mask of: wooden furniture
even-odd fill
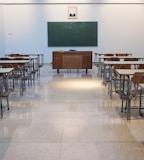
[[[135,86],[137,85],[138,87],[139,83],[143,83],[144,77],[144,69],[116,69],[116,73],[121,77],[123,76],[127,76],[128,78],[128,83],[126,87],[127,87],[125,93],[124,92],[124,88],[122,84],[124,83],[124,78],[120,78],[122,82],[119,83],[121,84],[118,92],[116,93],[121,94],[120,97],[121,99],[126,101],[126,108],[127,120],[130,120],[131,114],[131,109],[139,109],[139,113],[141,113],[141,109],[143,109],[141,105],[142,105],[141,103],[142,97],[140,97],[140,104],[137,106],[135,106],[131,107],[131,102],[132,98],[136,97],[137,95],[142,96],[138,89],[139,88]],[[136,78],[134,83],[134,76],[136,73],[140,75],[139,76],[136,81]],[[131,81],[134,84],[135,82],[135,85],[134,86],[137,88],[132,89],[132,86]],[[141,87],[142,89],[142,84]]]
[[[10,74],[13,70],[13,68],[0,68],[0,99],[1,113],[3,116],[3,108],[2,99],[6,99],[7,103],[7,107],[9,111],[9,95],[11,90],[9,89],[8,80],[9,72]]]
[[[132,53],[95,53],[94,56],[94,60],[95,64],[99,63],[99,58],[103,56],[104,58],[104,56],[109,54],[109,55],[122,57],[125,56],[130,57],[128,56],[132,56]]]
[[[59,73],[59,69],[86,69],[86,74],[88,70],[88,69],[92,69],[92,51],[68,51],[62,52],[54,51],[53,54],[53,61],[52,65],[53,69],[57,69],[57,73]]]
[[[10,58],[8,59],[13,58],[24,58],[25,60],[28,59],[32,61],[33,65],[33,71],[36,72],[37,72],[37,76],[40,76],[40,68],[43,67],[44,63],[44,55],[42,54],[17,54],[14,53],[10,54],[6,54],[6,58]]]
[[[133,69],[137,69],[140,64],[144,64],[144,61],[105,61],[101,64],[104,65],[102,67],[104,72],[102,74],[103,80],[103,84],[106,85],[106,81],[107,75],[106,70],[107,72],[106,67],[107,66],[109,66],[109,72],[108,76],[110,76],[110,80],[111,79],[113,71],[113,66],[116,65],[131,65],[132,70]]]
[[[20,81],[20,95],[23,95],[23,91],[24,92],[26,88],[25,85],[25,81],[28,80],[26,77],[28,76],[26,75],[29,75],[29,80],[33,81],[32,80],[31,73],[31,65],[30,67],[28,66],[30,61],[31,60],[0,60],[0,65],[4,68],[13,68],[14,70],[13,69],[13,73],[10,77],[9,75],[9,79],[11,76],[11,78],[13,81],[13,89],[14,87],[14,81],[19,79]]]

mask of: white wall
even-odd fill
[[[45,57],[45,62],[51,62],[52,58],[52,51],[61,49],[66,50],[72,49],[83,50],[91,50],[94,52],[130,52],[134,54],[139,56],[143,55],[144,47],[144,4],[82,4],[68,5],[70,4],[60,4],[30,5],[22,5],[4,5],[4,14],[5,36],[5,42],[6,54],[11,53],[43,53]],[[98,47],[85,47],[49,48],[47,46],[47,21],[98,21]],[[78,9],[78,19],[72,20],[68,19],[68,6],[76,6]]]
[[[64,4],[68,3],[66,4],[71,3],[76,3],[74,4],[79,3],[144,3],[143,0],[0,0],[1,5],[3,3],[7,4],[10,3],[20,3],[20,4],[24,3],[22,4],[27,3],[66,3]]]
[[[0,6],[0,56],[4,56],[5,52],[5,44],[4,41],[5,43],[4,38],[5,40],[4,35],[4,19],[3,10],[3,6]]]

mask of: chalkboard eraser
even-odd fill
[[[57,52],[64,52],[64,50],[60,50]]]

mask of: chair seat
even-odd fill
[[[5,96],[5,98],[9,96],[10,92],[11,91],[6,91],[0,96],[4,98]]]
[[[127,96],[123,91],[124,90],[117,90],[116,93],[118,93],[120,97],[120,99],[125,100],[129,99],[128,98],[128,94]]]
[[[135,96],[140,95],[140,90],[131,90],[130,93],[130,95]]]

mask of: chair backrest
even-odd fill
[[[104,58],[104,61],[119,61],[121,60],[117,57],[114,57],[110,58]]]
[[[126,53],[116,53],[116,56],[128,56],[128,54]]]
[[[114,66],[114,70],[117,69],[131,69],[131,65],[129,64],[115,64]]]
[[[25,59],[19,56],[15,58],[13,59],[15,60],[25,60]]]
[[[124,61],[138,61],[138,58],[124,58]]]
[[[141,75],[139,79],[138,84],[140,83],[144,83],[144,73],[142,74]]]
[[[133,85],[134,84],[144,83],[144,72],[135,72],[132,78]]]
[[[0,59],[1,60],[11,60],[7,57],[3,57],[1,58]]]
[[[20,54],[17,56],[22,57],[29,57],[29,54]]]
[[[114,58],[110,58],[110,61],[120,61],[120,58],[116,57],[112,57]]]
[[[17,63],[9,64],[11,63],[7,64],[6,63],[5,68],[14,68],[14,70],[18,71],[19,69],[19,65]]]
[[[138,67],[138,69],[144,69],[144,64],[140,64]]]
[[[20,55],[17,53],[13,53],[8,55],[11,57],[15,57]]]
[[[104,56],[113,56],[115,55],[111,53],[108,53],[104,54]]]

